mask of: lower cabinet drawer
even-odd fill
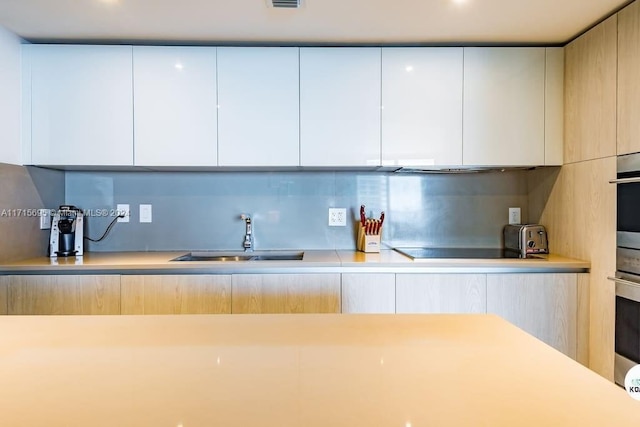
[[[232,279],[232,313],[341,313],[341,281],[340,274],[233,274]]]

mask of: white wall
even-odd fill
[[[22,156],[20,135],[21,87],[21,39],[0,26],[0,162],[14,164],[22,164]]]

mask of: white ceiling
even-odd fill
[[[373,44],[520,43],[551,44],[566,42],[629,1],[621,0],[303,0],[303,6],[297,10],[268,8],[265,0],[0,0],[0,25],[28,40],[140,41],[284,43]]]

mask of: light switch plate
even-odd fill
[[[119,218],[118,217],[117,222],[123,222],[127,223],[130,222],[130,205],[128,204],[117,204],[117,212],[120,213],[125,213],[125,214],[124,218]]]
[[[151,223],[152,221],[152,205],[150,204],[140,204],[139,207],[139,222],[142,223]]]
[[[509,208],[509,224],[521,224],[521,210],[518,206],[513,208]]]

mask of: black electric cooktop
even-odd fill
[[[492,259],[515,258],[521,258],[520,252],[498,248],[445,248],[397,247],[395,250],[414,259],[427,259],[431,258],[450,259]],[[535,255],[531,258],[538,258]]]

